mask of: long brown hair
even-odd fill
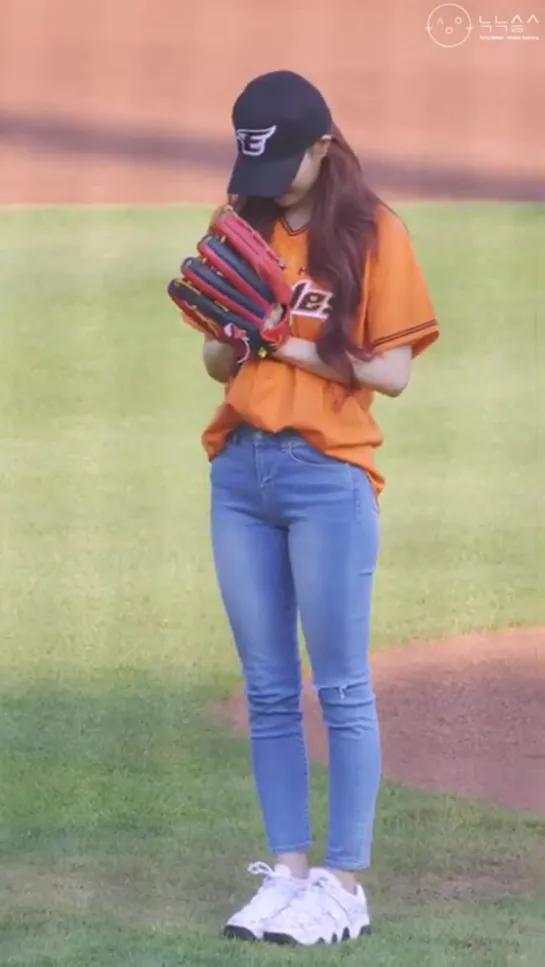
[[[332,292],[331,311],[316,342],[317,351],[322,361],[334,368],[352,384],[353,368],[348,354],[360,359],[369,359],[369,346],[357,346],[352,339],[353,326],[363,299],[364,262],[376,246],[376,211],[383,203],[365,183],[359,160],[337,127],[333,125],[331,131],[332,140],[327,154],[322,161],[320,172],[314,190],[314,204],[308,228],[308,271],[313,280]],[[274,200],[249,197],[234,200],[235,206],[240,213],[267,241],[271,239],[275,223],[282,215],[282,210]]]

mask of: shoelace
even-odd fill
[[[341,903],[329,888],[330,883],[327,877],[316,876],[309,882],[307,891],[300,896],[295,898],[289,909],[289,916],[294,918],[302,926],[321,924],[325,915],[336,927],[339,926],[338,916],[343,915],[346,919],[347,913]],[[336,906],[331,910],[331,900]],[[311,896],[311,903],[307,902]]]
[[[282,873],[272,868],[267,864],[263,862],[255,862],[248,867],[248,872],[254,876],[259,876],[263,878],[263,883],[254,899],[255,901],[262,895],[264,890],[268,889],[273,883],[292,886],[291,881]]]
[[[276,879],[282,879],[283,876],[264,862],[255,862],[248,867],[248,871],[251,875],[263,877],[265,880]]]

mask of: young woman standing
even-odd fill
[[[254,776],[273,866],[257,863],[249,869],[264,879],[254,898],[228,920],[224,934],[252,940],[309,945],[354,938],[368,932],[370,920],[365,894],[355,875],[370,865],[375,807],[381,772],[379,728],[369,666],[371,596],[379,544],[378,497],[385,483],[373,457],[383,438],[371,412],[374,392],[397,398],[409,383],[413,359],[437,339],[439,327],[405,224],[366,187],[358,160],[338,130],[321,93],[299,74],[278,70],[253,79],[239,95],[231,114],[239,152],[227,191],[240,214],[267,239],[286,264],[285,274],[292,287],[292,335],[273,358],[238,361],[236,348],[206,338],[202,355],[208,375],[226,386],[224,399],[202,437],[211,465],[211,517],[213,549],[217,578],[245,678]],[[324,866],[310,869],[306,855],[312,843],[308,802],[308,770],[300,702],[301,672],[297,634],[299,614],[329,741],[329,819]]]

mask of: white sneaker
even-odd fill
[[[250,941],[262,940],[266,924],[272,917],[276,917],[292,900],[298,894],[305,890],[308,880],[295,878],[286,866],[278,865],[273,869],[265,863],[255,863],[248,868],[252,875],[263,877],[263,883],[251,901],[229,919],[224,927],[223,934],[227,937]]]
[[[267,943],[299,945],[333,944],[357,938],[370,933],[370,919],[365,894],[362,887],[358,884],[357,891],[354,895],[345,890],[333,874],[323,869],[313,869],[310,874],[305,891],[293,897],[291,902],[275,916],[271,916],[266,925],[263,938]]]

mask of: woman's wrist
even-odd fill
[[[281,361],[286,362],[297,363],[299,344],[305,342],[297,337],[289,336],[285,342],[274,352],[272,358]]]

